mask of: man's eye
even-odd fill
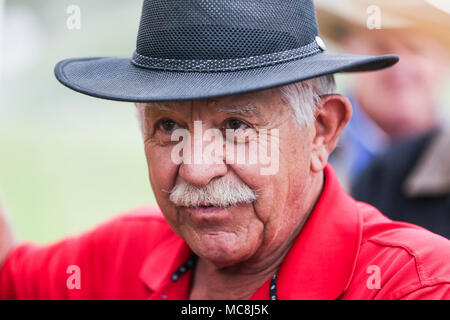
[[[225,123],[225,129],[229,129],[237,131],[238,130],[245,130],[251,127],[248,124],[241,120],[232,118],[233,119],[228,119]]]
[[[157,122],[156,129],[166,132],[171,132],[179,128],[178,124],[172,120],[168,119],[163,119]]]

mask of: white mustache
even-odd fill
[[[254,202],[257,198],[257,193],[244,183],[234,182],[226,178],[216,178],[206,185],[202,187],[198,187],[186,182],[181,183],[175,186],[170,192],[170,200],[175,206],[186,207],[214,206],[223,208],[240,204],[246,204]]]

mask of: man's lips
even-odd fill
[[[182,209],[189,213],[192,219],[205,220],[223,219],[229,216],[229,210],[231,206],[226,207],[222,207],[211,205],[200,205],[202,206],[188,207],[182,207]]]
[[[199,205],[201,206],[187,207],[186,208],[187,210],[204,213],[213,213],[218,211],[222,211],[227,209],[230,207],[223,207],[212,205]]]

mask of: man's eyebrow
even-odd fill
[[[234,105],[220,106],[219,109],[222,112],[236,114],[244,116],[257,116],[261,115],[261,113],[259,109],[255,106],[254,105],[249,103],[250,104],[240,105]]]
[[[240,105],[233,104],[229,105],[219,106],[219,111],[227,113],[235,114],[243,116],[257,116],[262,115],[260,111],[257,107],[250,103],[246,104]],[[156,102],[154,103],[147,103],[144,108],[149,111],[175,111],[178,107],[165,103]]]
[[[149,103],[145,104],[145,109],[148,111],[156,111],[154,110],[161,111],[173,111],[177,108],[174,106],[172,106],[168,104],[157,102],[152,102],[154,103]]]

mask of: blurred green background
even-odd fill
[[[54,64],[65,58],[83,56],[130,56],[134,51],[142,1],[116,0],[0,0],[0,166],[0,198],[9,213],[14,228],[21,239],[45,243],[92,227],[128,209],[138,206],[155,203],[148,180],[143,147],[134,107],[130,104],[96,99],[76,93],[59,84],[53,74]],[[69,30],[65,24],[70,16],[66,11],[70,5],[78,5],[81,10],[81,29]],[[338,86],[341,92],[345,90],[347,80],[346,76],[338,75]],[[443,105],[450,106],[449,90],[445,90]],[[449,113],[448,107],[444,112]]]
[[[130,103],[122,103],[91,98],[74,92],[59,84],[53,74],[54,64],[65,58],[80,56],[130,56],[134,50],[142,1],[75,1],[53,0],[25,1],[3,1],[2,31],[0,106],[0,198],[9,213],[14,228],[21,239],[45,243],[89,228],[127,209],[155,202],[148,180],[143,147],[134,106]],[[79,5],[81,12],[81,30],[69,30],[65,24],[70,15],[66,11],[69,5]]]

